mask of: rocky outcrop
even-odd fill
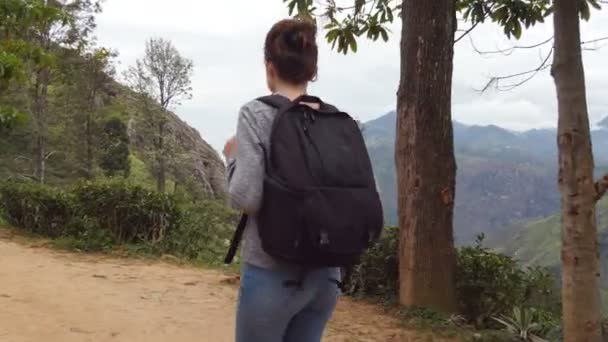
[[[181,187],[197,197],[214,198],[223,198],[225,194],[225,165],[217,152],[203,139],[198,131],[179,118],[176,114],[170,112],[165,115],[168,121],[166,126],[167,132],[165,136],[167,171],[168,179],[174,180],[176,188]],[[136,151],[153,174],[156,166],[154,143],[155,133],[154,128],[150,126],[148,118],[142,113],[134,110],[130,115],[127,126],[132,148]],[[137,101],[136,95],[125,87],[118,92],[122,97],[119,101],[130,104],[136,107]],[[160,111],[160,107],[152,110]]]
[[[181,162],[174,160],[173,172],[177,181],[182,181],[187,185],[187,179],[190,177],[203,188],[204,193],[216,198],[223,197],[225,190],[225,167],[217,152],[205,141],[201,137],[199,132],[180,119],[177,115],[170,113],[170,131],[178,147],[177,153],[181,153],[182,157]]]

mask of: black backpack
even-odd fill
[[[277,95],[257,99],[279,110],[271,127],[270,150],[265,152],[266,157],[262,207],[258,214],[259,233],[263,250],[271,256],[279,260],[308,268],[327,267],[350,267],[358,262],[362,254],[379,238],[383,225],[383,213],[368,153],[358,123],[348,115],[312,96],[303,96],[293,101]],[[231,263],[246,225],[247,217],[243,216],[239,224],[225,262]],[[303,103],[317,103],[320,107],[318,111]]]

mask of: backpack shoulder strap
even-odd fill
[[[237,252],[238,248],[243,236],[247,223],[248,219],[247,215],[243,214],[237,227],[233,237],[231,241],[229,249],[224,261],[227,265],[231,264]]]
[[[285,108],[292,105],[293,103],[288,99],[282,96],[278,95],[268,95],[270,96],[266,96],[257,98],[257,100],[267,105],[277,109]]]
[[[266,104],[274,108],[281,110],[286,110],[293,106],[303,102],[318,103],[320,107],[319,111],[323,112],[332,113],[339,112],[339,110],[334,106],[324,102],[319,98],[314,96],[306,95],[301,96],[296,99],[292,101],[280,95],[270,95],[266,96],[257,98],[257,100]]]

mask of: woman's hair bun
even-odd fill
[[[282,79],[286,81],[298,84],[309,81],[315,78],[317,70],[318,48],[316,41],[317,28],[314,23],[306,20],[298,19],[285,19],[275,24],[271,29],[267,35],[265,45],[265,56],[266,60],[272,63]]]

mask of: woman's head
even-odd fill
[[[316,77],[317,71],[318,51],[318,47],[316,43],[316,26],[312,23],[307,21],[295,19],[286,19],[275,24],[268,33],[266,38],[264,51],[268,86],[271,91],[276,91],[278,85],[304,86]]]

